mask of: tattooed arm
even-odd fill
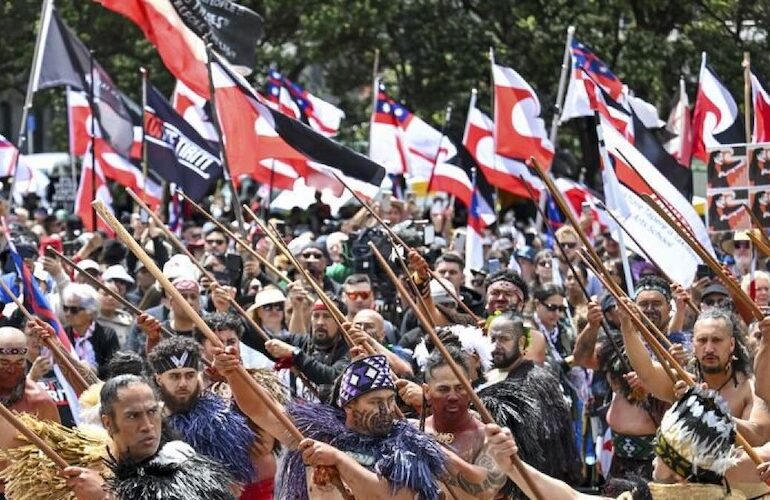
[[[448,475],[443,478],[444,485],[451,488],[459,488],[473,498],[482,499],[494,499],[497,493],[505,485],[507,477],[505,473],[497,467],[487,447],[483,447],[473,464],[468,463],[454,453],[445,449],[448,458],[447,465]]]
[[[412,489],[402,488],[392,494],[390,484],[387,480],[368,470],[359,464],[351,457],[337,449],[327,444],[309,439],[304,439],[300,444],[299,448],[303,455],[303,459],[308,466],[331,466],[336,467],[344,483],[351,491],[354,498],[365,498],[369,500],[391,499],[400,500],[413,500],[416,494]]]

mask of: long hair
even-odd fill
[[[732,354],[731,365],[733,369],[733,374],[741,373],[746,376],[750,376],[752,372],[752,365],[746,342],[745,332],[741,321],[735,313],[727,309],[714,307],[705,309],[701,312],[696,320],[696,325],[699,321],[712,319],[724,321],[735,340],[735,347]]]

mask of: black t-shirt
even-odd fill
[[[40,387],[46,390],[56,405],[62,425],[71,428],[76,425],[69,403],[66,392],[56,376],[54,370],[51,370],[36,382]]]

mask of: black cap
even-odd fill
[[[702,297],[706,297],[707,295],[714,294],[718,294],[722,295],[726,297],[730,297],[728,290],[720,283],[712,283],[705,288],[702,293]]]

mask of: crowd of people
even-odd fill
[[[506,217],[484,237],[485,268],[470,270],[465,265],[463,227],[453,228],[451,213],[393,199],[373,207],[398,236],[394,238],[365,208],[335,220],[319,198],[310,210],[272,218],[264,228],[241,223],[226,209],[211,207],[228,231],[188,207],[177,237],[139,212],[127,217],[122,224],[142,249],[135,253],[118,237],[82,231],[75,218],[17,209],[5,215],[3,311],[0,330],[0,400],[70,464],[62,471],[5,417],[0,418],[0,499],[147,499],[536,498],[760,498],[770,493],[770,402],[769,319],[748,322],[737,313],[734,290],[713,273],[701,269],[687,286],[667,281],[665,273],[637,254],[622,255],[615,234],[594,224],[548,228]],[[758,269],[747,234],[738,232],[716,246],[724,268],[763,312],[770,301],[770,275]],[[11,241],[64,331],[17,307],[9,292],[34,301],[7,252]],[[583,232],[603,262],[603,270],[587,268],[580,252]],[[50,345],[69,343],[71,371]],[[383,253],[399,280],[391,281],[374,253]],[[72,258],[74,269],[47,249],[52,247]],[[643,334],[641,324],[660,333],[655,343]],[[606,290],[610,280],[629,296]],[[752,450],[735,445],[738,434]]]

